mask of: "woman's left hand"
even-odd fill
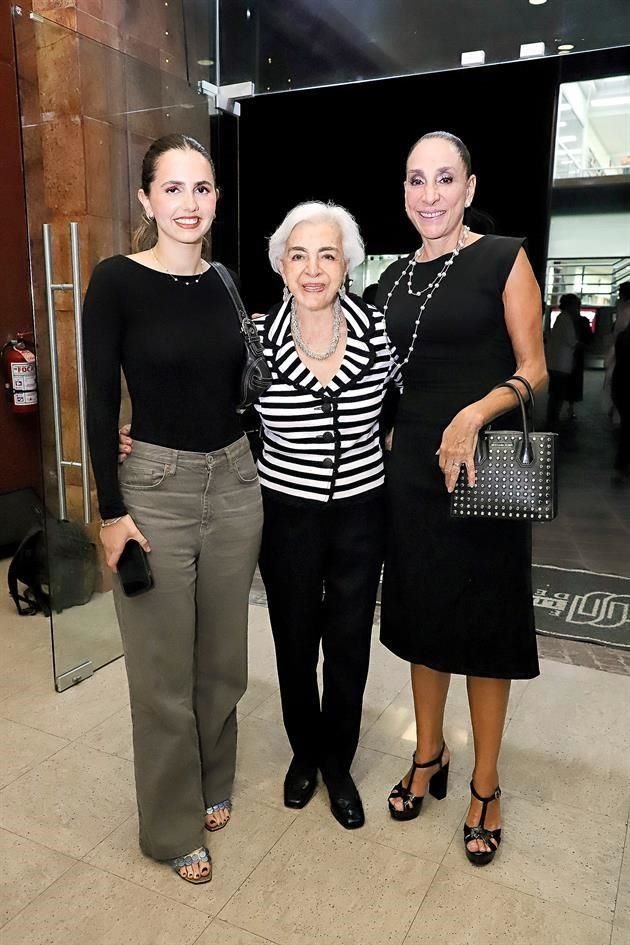
[[[459,412],[444,430],[440,447],[437,453],[440,469],[444,475],[447,492],[452,493],[457,482],[462,464],[466,465],[468,484],[474,487],[476,480],[474,457],[479,431],[482,425],[482,420],[475,406],[470,405]]]

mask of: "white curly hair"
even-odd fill
[[[364,245],[356,221],[350,212],[343,207],[332,203],[313,201],[297,205],[287,214],[282,222],[269,239],[268,256],[274,272],[280,273],[279,260],[283,257],[290,234],[297,225],[306,222],[333,222],[338,226],[342,237],[342,248],[349,272],[361,264],[365,257]]]

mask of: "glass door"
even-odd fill
[[[209,147],[210,128],[207,99],[192,89],[186,80],[27,11],[14,10],[31,266],[32,298],[37,339],[50,591],[55,683],[61,692],[123,654],[111,592],[111,574],[104,564],[98,539],[99,517],[87,449],[80,323],[82,297],[95,264],[110,255],[129,253],[131,235],[140,215],[136,197],[142,157],[152,140],[168,132],[186,132]],[[123,397],[121,423],[129,419],[129,401]]]

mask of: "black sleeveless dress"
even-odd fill
[[[452,520],[449,516],[450,501],[436,455],[444,429],[460,409],[486,395],[491,388],[514,373],[515,360],[504,319],[502,292],[523,240],[486,235],[460,252],[422,316],[414,353],[403,371],[404,390],[397,412],[393,444],[387,467],[388,530],[381,613],[381,642],[401,658],[439,671],[493,678],[533,678],[539,674],[533,611],[531,577],[531,527],[528,523],[485,520]],[[402,362],[408,351],[421,300],[408,294],[406,275],[394,290],[386,309],[387,332]],[[376,305],[383,311],[389,292],[409,262],[409,257],[391,264],[380,279]],[[442,268],[446,257],[415,266],[412,288],[417,291],[428,284]],[[514,429],[518,421],[510,414],[501,418],[499,427]]]

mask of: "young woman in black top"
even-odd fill
[[[236,313],[216,271],[202,259],[202,240],[212,224],[218,195],[211,157],[197,141],[182,135],[169,135],[155,142],[144,157],[139,197],[145,214],[140,252],[103,260],[94,271],[84,303],[84,323],[90,447],[102,518],[101,538],[107,562],[113,571],[127,542],[136,539],[148,554],[155,587],[139,597],[125,597],[115,576],[114,591],[130,687],[141,850],[151,857],[170,861],[182,879],[198,883],[211,879],[211,865],[203,831],[220,829],[229,819],[236,744],[236,704],[246,688],[246,645],[248,594],[259,548],[263,517],[257,471],[236,410],[244,350]],[[132,401],[134,451],[119,473],[117,455],[122,368]]]

